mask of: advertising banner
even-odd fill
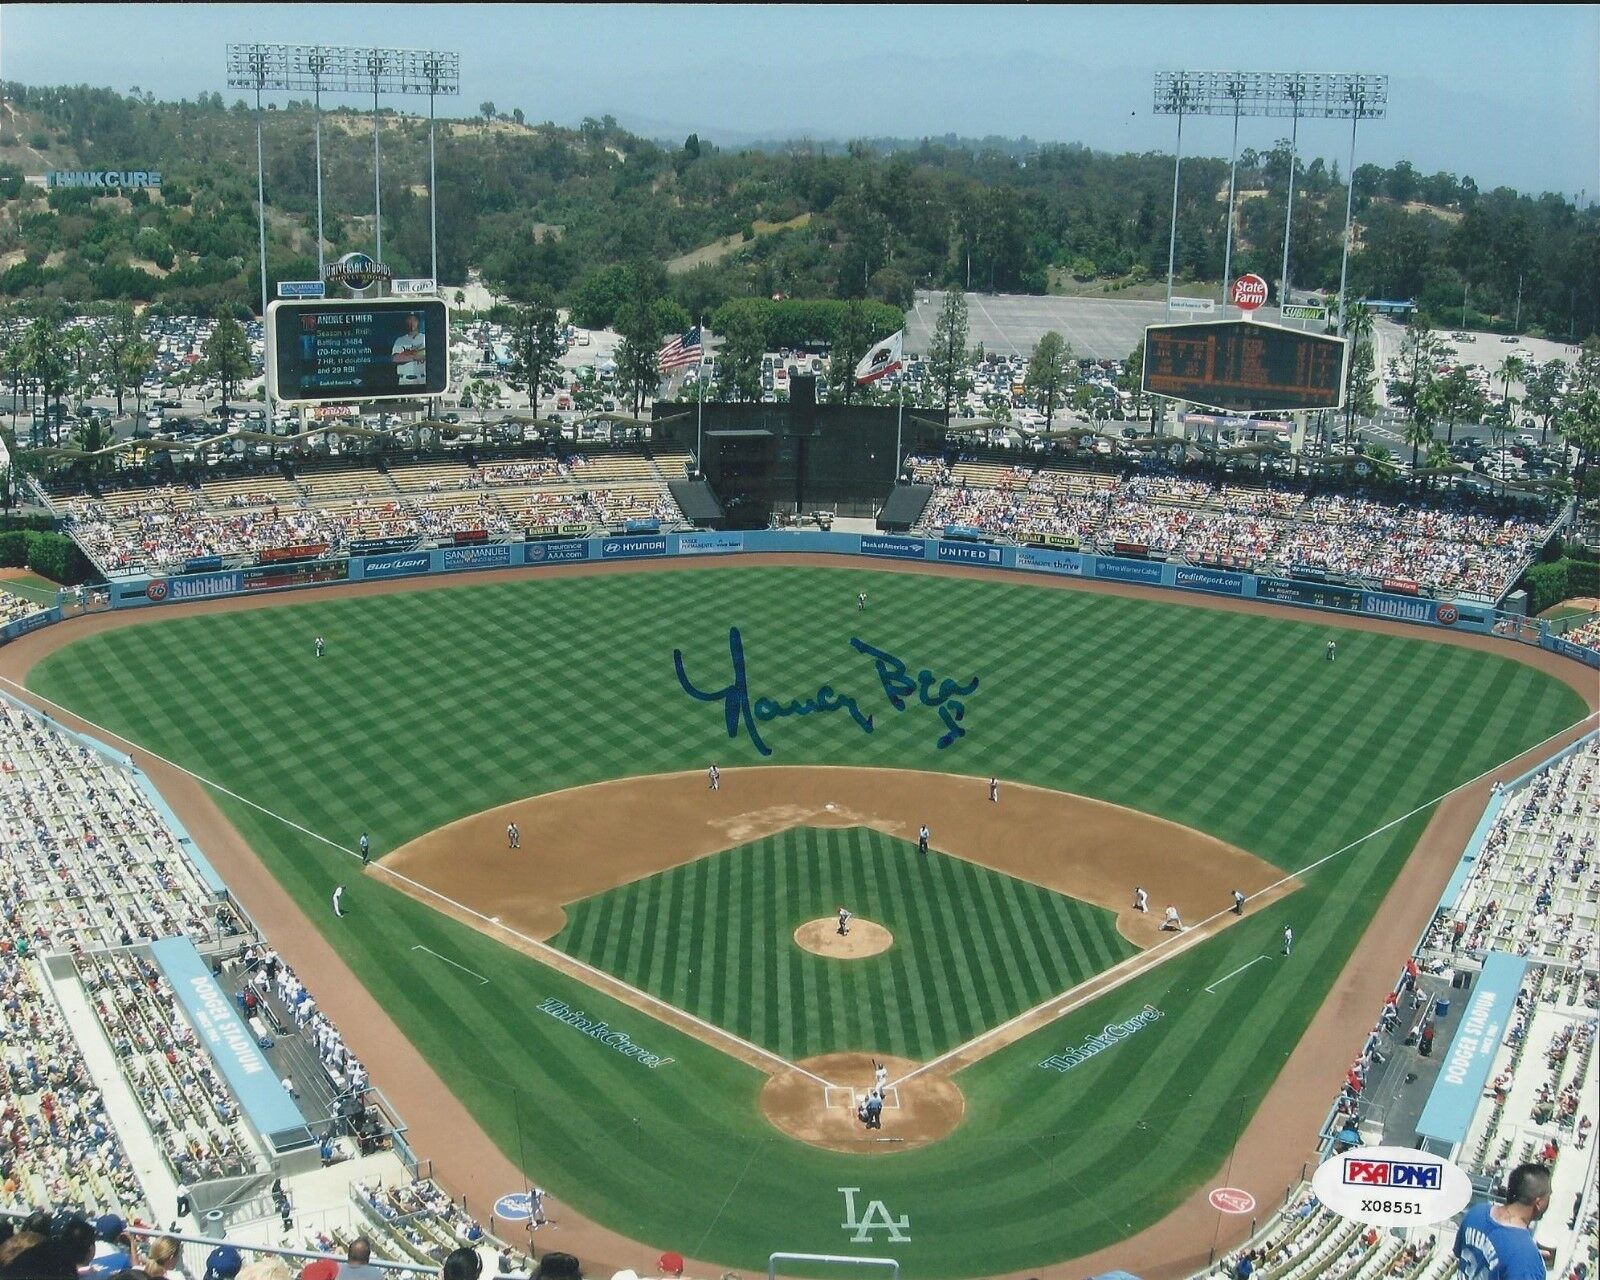
[[[258,559],[263,563],[275,563],[319,558],[328,551],[328,543],[318,543],[276,548],[265,548],[259,554]]]
[[[1027,544],[1050,548],[1063,549],[1077,549],[1080,545],[1078,536],[1074,534],[1066,534],[1046,532],[1033,532],[1024,536]]]
[[[62,615],[59,607],[52,607],[36,613],[28,615],[6,625],[0,633],[0,637],[7,641],[12,640],[42,627],[61,620]]]
[[[349,544],[350,554],[358,556],[375,555],[413,550],[418,539],[413,536],[404,537],[382,538],[356,541]]]
[[[535,540],[559,536],[557,525],[547,524],[530,526],[525,529],[525,540]]]
[[[1084,575],[1084,558],[1077,553],[1025,547],[1017,549],[1016,566],[1020,568],[1038,571],[1079,576]]]
[[[1122,560],[1108,557],[1094,557],[1092,576],[1105,580],[1149,584],[1160,584],[1164,564],[1154,562]]]
[[[1482,1098],[1492,1064],[1515,1012],[1516,999],[1528,964],[1526,959],[1499,952],[1490,952],[1477,982],[1464,997],[1464,1007],[1455,1015],[1459,1020],[1416,1128],[1418,1136],[1453,1145],[1464,1140]]]
[[[912,560],[925,560],[925,545],[921,540],[901,537],[890,537],[862,534],[860,538],[860,552],[865,555]]]
[[[591,525],[587,523],[563,523],[558,526],[558,534],[563,537],[587,537],[591,531]]]
[[[1437,623],[1443,625],[1453,625],[1458,619],[1458,611],[1452,603],[1438,603],[1426,599],[1391,596],[1362,591],[1360,605],[1362,612],[1379,617],[1415,623]]]
[[[427,550],[404,553],[369,557],[362,562],[359,572],[362,579],[374,579],[416,575],[430,572],[431,558]]]
[[[1176,568],[1175,587],[1238,596],[1243,594],[1245,578],[1243,574],[1224,570],[1187,566],[1180,566]]]
[[[685,555],[708,554],[725,554],[743,551],[744,543],[742,534],[735,532],[686,533],[680,536],[678,543],[679,553]]]
[[[601,551],[602,558],[607,559],[665,556],[667,550],[667,542],[664,536],[653,537],[613,537],[602,540]]]
[[[1544,636],[1541,641],[1542,645],[1561,655],[1584,663],[1592,667],[1600,667],[1600,651],[1576,645],[1560,637],[1552,636]]]
[[[451,570],[509,566],[511,562],[511,547],[506,544],[496,544],[447,548],[439,552],[441,570]]]
[[[937,558],[942,562],[953,562],[998,565],[1001,561],[1001,548],[993,545],[974,543],[940,541],[937,546]]]
[[[590,545],[587,541],[575,540],[559,540],[555,541],[526,543],[522,549],[522,564],[536,564],[582,561],[590,559]]]
[[[156,603],[206,599],[237,593],[244,589],[244,577],[240,571],[168,579],[160,578],[153,579],[145,586],[144,593],[149,600]]]
[[[217,571],[222,569],[222,561],[220,556],[213,555],[192,558],[185,562],[182,572],[186,574]]]

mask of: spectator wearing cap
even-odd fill
[[[336,1280],[340,1265],[334,1258],[321,1258],[312,1261],[305,1266],[299,1274],[299,1280]]]
[[[94,1276],[108,1276],[132,1266],[132,1262],[126,1234],[126,1222],[117,1214],[106,1214],[95,1220],[94,1229],[96,1244],[88,1270],[84,1274]]]
[[[340,1266],[337,1275],[337,1280],[385,1280],[384,1273],[371,1265],[371,1242],[366,1236],[358,1236],[349,1243],[346,1262]]]
[[[677,1278],[682,1276],[685,1268],[685,1261],[680,1253],[669,1251],[661,1254],[658,1259],[659,1274],[663,1277]]]
[[[213,1249],[207,1259],[205,1275],[204,1280],[232,1280],[239,1275],[243,1265],[243,1259],[239,1250],[233,1246],[224,1244]]]

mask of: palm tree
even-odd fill
[[[1417,469],[1419,449],[1430,447],[1434,443],[1433,424],[1438,412],[1439,395],[1433,383],[1423,390],[1405,427],[1404,440],[1412,449],[1411,467],[1413,472]]]
[[[1496,371],[1496,375],[1503,380],[1503,398],[1509,408],[1510,403],[1509,386],[1511,381],[1515,380],[1520,381],[1526,372],[1527,367],[1525,361],[1516,355],[1507,355]]]
[[[1376,384],[1374,350],[1373,346],[1374,318],[1372,311],[1364,302],[1356,301],[1349,306],[1346,313],[1346,337],[1350,343],[1349,364],[1349,378],[1346,390],[1345,423],[1345,451],[1350,451],[1354,419],[1357,413],[1370,413],[1376,406],[1373,390]]]
[[[1391,480],[1396,476],[1397,468],[1393,453],[1386,447],[1369,443],[1364,443],[1361,450],[1361,455],[1374,478],[1381,480]]]

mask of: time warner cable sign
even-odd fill
[[[1440,1223],[1460,1212],[1471,1201],[1472,1189],[1469,1177],[1450,1161],[1419,1150],[1397,1147],[1362,1147],[1336,1155],[1318,1167],[1311,1184],[1316,1195],[1330,1210],[1346,1218],[1379,1227],[1425,1225]]]

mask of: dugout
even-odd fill
[[[765,528],[779,516],[795,516],[824,511],[865,518],[875,517],[896,486],[898,437],[900,457],[921,450],[941,450],[946,426],[943,413],[881,406],[817,404],[815,376],[791,378],[791,400],[784,404],[706,402],[703,407],[693,403],[658,403],[653,410],[652,443],[655,448],[685,450],[697,457],[701,473],[723,509],[722,528]]]

